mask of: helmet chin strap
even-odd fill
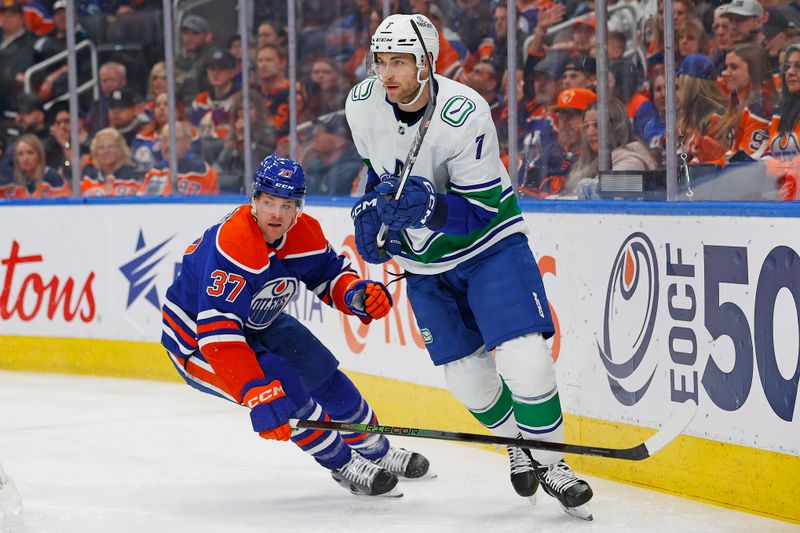
[[[420,75],[423,69],[419,67],[416,74],[416,79],[420,85],[416,95],[410,102],[401,102],[402,104],[407,106],[412,105],[417,102],[422,95],[425,88],[425,86],[428,82],[430,75],[424,80],[420,79]]]

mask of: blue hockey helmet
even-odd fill
[[[257,192],[263,192],[274,196],[297,200],[298,208],[302,209],[306,192],[306,187],[303,169],[297,161],[272,155],[268,155],[261,163],[253,178],[252,192],[251,196],[255,198]]]

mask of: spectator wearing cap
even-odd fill
[[[596,101],[597,97],[593,91],[583,88],[568,88],[560,92],[551,111],[556,114],[558,121],[558,141],[545,148],[534,167],[527,172],[523,186],[527,193],[535,196],[544,197],[561,192],[567,176],[573,165],[581,154],[581,137],[583,112]]]
[[[33,48],[37,37],[26,29],[23,16],[23,8],[21,3],[15,1],[9,4],[5,2],[0,5],[0,27],[2,31],[0,38],[0,63],[4,65],[4,75],[8,77],[7,81],[14,89],[14,96],[21,90],[24,79],[24,72],[35,63]]]
[[[46,120],[50,135],[43,141],[46,160],[48,166],[60,172],[66,179],[70,179],[71,171],[71,120],[68,102],[59,100],[46,111]],[[82,156],[88,154],[90,137],[83,125],[83,120],[78,116],[78,126],[80,146],[79,152]]]
[[[135,169],[132,163],[129,146],[118,130],[111,128],[106,128],[97,132],[91,142],[91,154],[92,164],[84,168],[81,184],[81,196],[88,197],[111,196],[129,196],[136,195],[141,188],[143,180],[143,175]]]
[[[656,169],[656,163],[649,150],[635,134],[624,103],[615,98],[611,98],[608,104],[609,138],[608,142],[611,155],[611,170],[639,172]],[[580,199],[597,199],[599,141],[597,103],[588,106],[582,117],[581,155],[571,169],[563,190],[562,195],[575,195]]]
[[[259,48],[256,55],[256,75],[259,91],[264,101],[265,109],[269,113],[268,121],[277,128],[281,136],[289,134],[289,95],[290,83],[287,77],[287,59],[285,49],[274,45],[268,44]]]
[[[17,109],[17,127],[21,134],[34,134],[42,140],[49,135],[45,122],[44,102],[36,94],[23,94],[18,98]]]
[[[350,134],[343,115],[335,115],[325,120],[317,121],[314,126],[311,143],[311,152],[305,154],[305,159],[310,161],[304,164],[308,181],[308,194],[313,195],[336,196],[352,196],[362,166],[359,155],[350,140]]]
[[[185,121],[178,121],[176,125],[175,137],[176,141],[175,152],[177,160],[177,193],[184,195],[215,195],[219,193],[217,173],[203,158],[192,149],[192,125]],[[147,172],[139,194],[148,196],[167,195],[172,193],[169,163],[170,154],[169,133],[170,127],[167,123],[161,130],[159,135],[161,147],[164,159],[163,163]]]
[[[212,165],[217,173],[219,186],[221,194],[237,194],[244,193],[245,152],[244,128],[246,117],[244,112],[242,92],[234,97],[230,112],[231,124],[223,148]],[[266,121],[263,99],[256,93],[250,93],[250,111],[249,115],[251,140],[251,161],[256,162],[274,152],[277,139],[277,129]]]
[[[70,182],[66,180],[56,171],[46,166],[44,151],[41,140],[35,134],[25,134],[18,139],[15,146],[13,157],[13,181],[0,187],[0,198],[33,198],[56,197],[68,197],[72,194]]]
[[[131,89],[123,88],[114,91],[110,94],[109,103],[108,119],[110,127],[116,129],[125,139],[129,147],[135,138],[137,133],[142,126],[147,123],[147,118],[142,113],[143,107],[137,95]]]
[[[110,61],[102,64],[98,72],[100,87],[100,93],[98,99],[92,102],[84,117],[86,127],[92,135],[93,134],[109,125],[108,118],[110,98],[111,93],[127,86],[127,68],[122,64],[114,61]]]
[[[561,84],[562,89],[579,88],[594,90],[596,83],[596,62],[593,57],[586,55],[581,55],[574,57],[567,57],[562,65],[561,70],[562,71]]]
[[[187,106],[190,106],[193,100],[199,93],[210,89],[210,85],[206,75],[206,64],[209,57],[214,53],[215,49],[212,44],[213,36],[211,27],[206,19],[197,15],[188,15],[180,22],[180,30],[182,49],[175,59],[175,81],[177,94]]]
[[[234,57],[228,52],[224,50],[215,50],[206,61],[206,74],[211,86],[209,90],[200,92],[194,99],[191,106],[191,122],[197,129],[204,143],[209,140],[211,144],[217,144],[219,149],[228,132],[229,124],[229,112],[234,96],[239,93],[240,87],[235,83],[236,73],[236,62]],[[208,159],[213,160],[218,153],[217,149],[213,156]]]
[[[731,37],[734,44],[747,43],[761,44],[763,37],[760,33],[760,28],[763,21],[764,9],[760,3],[756,0],[734,0],[730,3],[725,5],[722,15],[730,21],[731,27]]]
[[[771,8],[767,10],[767,21],[761,26],[761,31],[764,36],[764,45],[773,61],[773,69],[779,77],[780,67],[778,63],[778,58],[780,51],[786,47],[789,42],[793,38],[792,34],[795,33],[795,38],[800,29],[800,12],[788,5],[782,5]]]

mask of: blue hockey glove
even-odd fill
[[[250,415],[253,428],[262,438],[274,440],[290,440],[291,430],[288,421],[296,409],[293,403],[287,398],[280,381],[276,379],[269,381],[265,379],[251,381],[244,386],[243,403],[251,409]]]
[[[436,206],[436,192],[432,183],[423,177],[415,176],[409,176],[399,200],[395,201],[393,197],[399,185],[399,178],[393,177],[384,179],[375,187],[375,192],[379,193],[377,204],[377,210],[381,220],[390,230],[402,230],[408,228],[420,228],[430,221]]]
[[[400,251],[402,243],[398,232],[389,231],[387,237],[384,249],[377,249],[377,238],[381,225],[381,221],[377,211],[377,202],[378,194],[374,191],[366,194],[359,199],[351,210],[351,216],[354,222],[356,247],[358,252],[367,263],[380,264],[389,260],[391,255],[397,255]]]
[[[385,317],[391,309],[393,302],[390,294],[388,290],[382,283],[370,280],[359,280],[352,283],[346,291],[344,297],[345,303],[350,311],[361,319],[363,323],[368,323],[373,319],[379,319]]]

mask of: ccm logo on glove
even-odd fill
[[[262,387],[257,387],[248,391],[248,396],[246,405],[251,409],[257,405],[263,403],[268,403],[275,399],[286,396],[282,386],[278,380],[274,380],[266,386]]]

